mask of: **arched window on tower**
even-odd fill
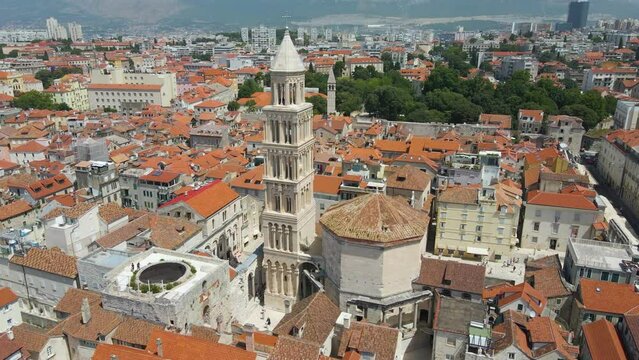
[[[280,211],[280,197],[279,195],[275,195],[274,198],[274,210],[276,211]]]
[[[286,210],[288,213],[292,213],[292,199],[289,197],[287,197],[286,200]]]

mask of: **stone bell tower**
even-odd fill
[[[264,182],[266,186],[266,198],[261,230],[264,235],[264,270],[267,286],[265,293],[266,307],[281,311],[285,311],[285,301],[292,305],[301,297],[303,271],[301,267],[310,261],[310,255],[306,253],[315,237],[315,213],[313,195],[313,153],[314,137],[312,127],[312,104],[305,102],[304,90],[305,86],[305,69],[287,30],[271,67],[272,104],[263,108],[266,118],[263,146],[265,153],[265,167]]]

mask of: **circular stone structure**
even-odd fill
[[[166,284],[174,282],[182,278],[187,273],[187,267],[185,264],[177,262],[161,262],[156,264],[150,265],[142,270],[137,279],[142,283],[152,283],[157,284],[162,283]]]

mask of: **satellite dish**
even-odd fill
[[[533,318],[536,317],[536,312],[534,311],[530,311],[529,316],[529,317]]]

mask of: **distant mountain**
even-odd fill
[[[223,25],[282,24],[281,16],[287,14],[295,21],[336,14],[354,14],[396,17],[444,17],[482,15],[539,15],[554,16],[566,14],[568,0],[0,0],[0,26],[10,24],[43,24],[46,17],[53,16],[63,21],[77,21],[96,28],[112,25],[140,25],[193,26]],[[639,17],[639,0],[592,0],[590,12],[610,14],[622,17]]]

